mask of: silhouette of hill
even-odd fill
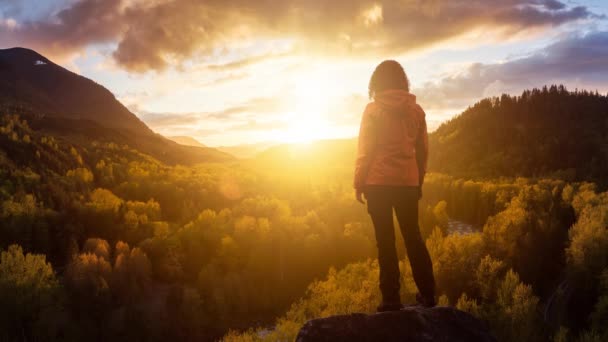
[[[54,63],[45,57],[32,50],[22,48],[0,49],[0,98],[15,106],[22,106],[40,114],[75,119],[84,119],[91,120],[110,128],[125,128],[140,133],[152,133],[150,129],[116,99],[110,91],[91,80],[70,71]]]
[[[244,144],[225,146],[220,146],[216,147],[218,150],[226,152],[239,158],[253,158],[258,154],[263,152],[270,147],[278,145],[276,142],[269,142],[260,142],[248,144]]]
[[[504,176],[516,177],[520,176],[527,177],[553,176],[570,180],[589,180],[598,182],[602,186],[606,186],[606,179],[603,175],[608,167],[608,96],[586,91],[569,91],[562,85],[524,91],[521,96],[503,96],[481,100],[458,116],[444,123],[429,136],[430,152],[429,170],[470,178],[481,177],[486,178]]]
[[[32,50],[22,48],[0,49],[0,114],[20,114],[36,129],[51,135],[57,135],[76,142],[98,139],[127,145],[167,163],[191,164],[199,162],[232,160],[233,156],[215,149],[181,145],[155,133],[119,102],[109,90],[91,80],[76,74],[54,63],[47,58]]]

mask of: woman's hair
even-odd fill
[[[402,89],[409,92],[409,80],[402,66],[396,60],[385,60],[378,65],[374,71],[371,77],[368,88],[369,99],[373,98],[378,93],[390,89]]]

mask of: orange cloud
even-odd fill
[[[429,46],[479,28],[496,28],[509,33],[560,25],[570,22],[595,17],[584,7],[567,7],[558,0],[512,0],[508,1],[454,0],[405,1],[339,0],[332,1],[310,0],[291,0],[279,1],[221,0],[200,1],[196,0],[151,1],[135,0],[80,0],[44,22],[25,23],[12,27],[0,26],[0,42],[4,45],[23,45],[51,53],[64,53],[93,43],[106,42],[118,44],[113,56],[119,65],[131,71],[161,70],[196,55],[210,56],[230,52],[231,48],[243,42],[270,39],[292,39],[299,54],[349,54],[353,57],[376,55],[380,53],[397,54]]]

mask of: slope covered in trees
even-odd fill
[[[460,115],[441,125],[430,137],[430,168],[434,171],[465,177],[478,177],[523,176],[528,177],[553,176],[574,180],[593,180],[603,187],[608,186],[607,179],[604,175],[608,165],[608,96],[582,91],[569,92],[562,86],[554,86],[524,91],[521,96],[502,95],[496,98],[484,99],[466,110]]]
[[[150,129],[116,99],[110,91],[91,80],[67,70],[34,51],[23,48],[0,49],[0,97],[3,103],[11,103],[16,106],[27,107],[40,114],[78,119],[86,119],[100,123],[105,126],[115,128],[126,129],[134,133],[152,133]]]

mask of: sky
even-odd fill
[[[0,49],[18,46],[33,49],[55,62],[104,86],[153,130],[167,136],[190,136],[209,146],[225,146],[266,142],[295,142],[357,136],[362,111],[368,101],[367,87],[372,71],[384,59],[395,59],[403,65],[411,83],[411,91],[425,110],[429,129],[433,129],[481,99],[506,93],[518,96],[524,89],[562,83],[568,88],[608,92],[608,0],[573,1],[563,0],[332,0],[257,0],[0,0]]]

